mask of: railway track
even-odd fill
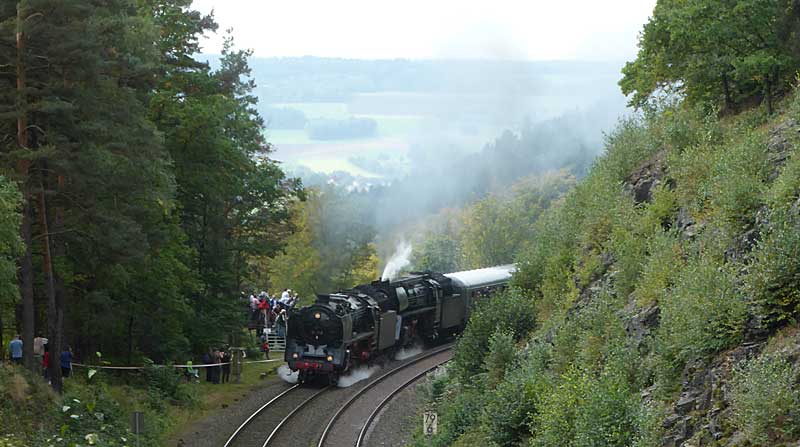
[[[355,445],[355,447],[366,447],[366,438],[376,419],[386,405],[392,401],[397,395],[428,374],[438,368],[449,360],[442,362],[428,368],[417,374],[397,387],[377,405],[370,414],[359,432]]]
[[[223,447],[248,447],[259,446],[266,447],[270,444],[278,432],[295,412],[312,401],[329,389],[328,388],[312,389],[302,387],[297,384],[290,387],[270,400],[259,408],[242,423],[227,440]],[[277,421],[269,416],[276,414],[288,414],[284,419]],[[274,410],[268,412],[267,409]],[[268,431],[269,435],[265,436]]]
[[[443,355],[448,359],[453,345],[447,345],[424,353],[404,362],[365,384],[360,389],[345,395],[350,388],[337,389],[332,392],[332,387],[318,388],[308,388],[298,385],[291,386],[260,407],[243,422],[229,438],[223,447],[268,447],[274,445],[285,445],[286,437],[291,435],[286,428],[291,426],[291,420],[300,418],[299,414],[309,408],[310,404],[324,395],[334,400],[327,404],[338,408],[321,435],[317,433],[294,433],[290,436],[307,437],[314,440],[319,439],[318,446],[352,445],[358,435],[358,428],[338,427],[344,430],[344,435],[354,440],[349,444],[339,444],[331,435],[337,439],[341,436],[336,430],[336,422],[342,420],[343,415],[358,401],[368,395],[373,390],[377,391],[393,377],[404,372],[408,375],[409,368],[423,362],[439,365],[443,362],[436,360]],[[303,442],[295,438],[296,445],[311,445]],[[284,415],[279,421],[275,414]],[[366,408],[367,414],[375,406]],[[421,377],[421,375],[412,372],[412,376]],[[425,372],[433,368],[428,364]],[[302,422],[293,426],[302,426]]]
[[[331,418],[320,437],[317,447],[362,446],[369,428],[380,411],[393,397],[426,374],[452,358],[452,346],[448,345],[430,352],[384,374],[372,381],[352,395]],[[417,368],[410,367],[420,365],[424,368],[420,373]],[[377,407],[374,402],[379,402]]]

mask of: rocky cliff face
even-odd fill
[[[738,346],[720,353],[710,360],[689,362],[683,370],[679,395],[668,410],[662,424],[665,434],[662,445],[666,447],[683,446],[741,446],[743,437],[731,424],[732,409],[729,383],[734,369],[744,360],[755,357],[763,351],[771,334],[760,325],[758,315],[752,317],[745,328],[744,341]],[[645,162],[628,177],[623,186],[637,203],[652,202],[654,187],[664,184],[673,187],[667,171],[666,152],[662,150]],[[800,135],[800,124],[790,118],[770,130],[766,150],[771,169],[769,180],[774,180],[780,173]],[[656,304],[641,308],[631,296],[625,310],[627,321],[626,329],[629,341],[634,346],[641,346],[659,325],[660,307]],[[758,211],[753,228],[743,228],[735,243],[725,252],[728,259],[744,259],[759,239],[759,228],[766,224],[763,209]],[[695,221],[686,209],[679,209],[671,223],[684,239],[693,239],[705,223]],[[781,354],[800,368],[800,334],[793,334],[782,343]],[[603,278],[599,278],[596,283],[609,280],[608,276],[613,269],[606,268]],[[653,392],[652,387],[643,391],[642,398],[647,401]],[[800,198],[793,209],[800,215]],[[581,294],[591,293],[591,286]]]

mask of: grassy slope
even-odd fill
[[[193,422],[201,419],[224,405],[231,405],[246,392],[261,385],[261,373],[273,373],[281,362],[246,365],[241,384],[212,385],[203,381],[199,383],[180,383],[174,393],[165,392],[160,386],[162,374],[150,375],[126,372],[119,376],[98,374],[90,383],[79,369],[79,374],[65,382],[65,392],[62,397],[56,396],[42,380],[17,368],[0,365],[0,447],[88,445],[92,435],[98,436],[94,445],[115,446],[129,445],[134,440],[127,430],[132,411],[144,411],[147,430],[142,440],[141,446],[162,446],[174,435],[180,433]]]
[[[463,336],[461,350],[483,342],[487,360],[456,361],[449,377],[429,384],[430,405],[440,412],[440,431],[430,445],[479,445],[584,446],[615,445],[657,446],[667,444],[710,445],[783,445],[799,438],[797,367],[800,344],[795,323],[800,307],[800,220],[796,203],[800,190],[800,157],[795,156],[800,120],[800,94],[787,98],[779,115],[769,117],[757,110],[726,118],[678,107],[665,107],[640,119],[622,122],[608,138],[606,154],[598,160],[588,177],[537,222],[537,233],[515,279],[521,294],[534,303],[538,323],[500,373],[504,379],[495,384],[485,378],[498,375],[498,366],[489,360],[502,354],[487,341],[469,340],[469,331]],[[646,200],[636,202],[634,195],[642,180],[656,182]]]

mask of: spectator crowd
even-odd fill
[[[289,289],[285,289],[279,294],[270,295],[267,291],[261,291],[257,296],[253,293],[249,294],[250,320],[250,327],[258,330],[259,333],[264,333],[266,329],[274,330],[279,337],[284,337],[286,332],[286,324],[289,311],[298,305],[300,299],[297,293]]]
[[[48,339],[43,337],[39,334],[33,340],[33,352],[34,360],[33,365],[37,372],[43,376],[46,380],[49,380],[49,370],[51,358]],[[24,362],[24,345],[19,334],[16,334],[13,339],[9,344],[9,358],[12,364],[21,366]],[[70,377],[72,370],[73,354],[70,346],[68,344],[58,356],[63,377]]]
[[[273,333],[279,337],[285,337],[287,324],[288,314],[300,301],[298,294],[290,289],[285,289],[279,294],[270,295],[267,291],[261,291],[258,295],[254,293],[246,294],[250,311],[250,329],[258,329],[260,349],[268,360],[270,348],[266,334]],[[189,360],[183,372],[188,381],[199,380],[201,367],[206,370],[206,381],[215,384],[230,382],[232,355],[231,349],[225,346],[209,349],[202,357],[203,366],[194,364]],[[47,339],[38,334],[33,340],[33,364],[39,374],[48,380],[49,376],[48,370],[52,359]],[[21,366],[24,362],[24,344],[18,333],[9,344],[8,354],[11,364]],[[63,378],[72,375],[73,353],[68,344],[59,355],[57,360],[60,364]]]

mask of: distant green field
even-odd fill
[[[367,177],[382,175],[367,171],[351,163],[353,157],[365,160],[363,166],[370,166],[370,160],[374,161],[386,155],[405,154],[408,150],[411,141],[431,130],[433,135],[446,136],[446,141],[451,144],[465,143],[480,138],[482,145],[486,140],[481,138],[484,134],[495,136],[494,130],[484,126],[472,128],[465,126],[447,126],[431,117],[421,115],[380,112],[380,102],[369,102],[362,99],[359,106],[354,109],[349,103],[290,103],[270,104],[271,107],[290,108],[302,111],[308,119],[332,119],[343,120],[353,117],[374,119],[377,124],[377,135],[368,138],[333,140],[311,140],[304,129],[266,129],[266,139],[275,146],[274,156],[288,167],[304,166],[313,170],[327,172],[342,170]],[[356,110],[361,113],[353,114],[350,110]]]
[[[407,137],[416,133],[421,129],[425,118],[421,116],[402,116],[380,115],[357,115],[355,116],[371,118],[376,121],[378,125],[378,133],[380,137]]]
[[[278,108],[292,108],[302,111],[308,119],[318,119],[322,118],[329,119],[345,119],[350,116],[347,103],[280,103],[278,104],[270,104],[270,106]]]
[[[417,116],[367,115],[348,115],[346,109],[346,104],[334,103],[294,103],[292,104],[281,104],[282,107],[292,107],[302,111],[311,119],[321,118],[334,119],[345,119],[352,116],[374,119],[377,123],[379,129],[376,138],[396,137],[401,138],[408,137],[418,132],[421,128],[425,117]],[[304,129],[266,129],[267,140],[274,144],[313,144],[340,143],[348,141],[367,141],[370,139],[335,140],[325,141],[309,139]]]
[[[266,129],[266,140],[273,144],[305,144],[318,143],[310,139],[309,139],[305,131],[306,130],[295,130],[275,129],[277,130]]]

